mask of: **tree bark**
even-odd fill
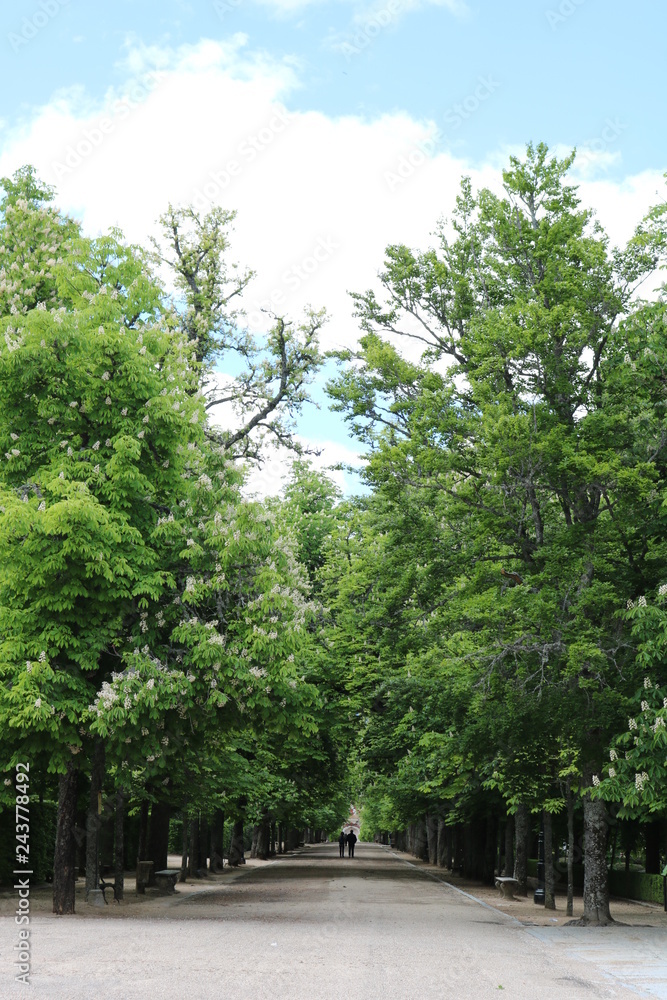
[[[115,805],[114,830],[114,870],[115,894],[116,898],[122,901],[124,897],[124,829],[125,807],[125,794],[123,790],[119,789],[116,794]]]
[[[587,925],[605,926],[613,922],[609,907],[609,894],[606,855],[608,828],[606,817],[606,808],[604,802],[598,799],[593,800],[587,793],[583,799],[584,815],[584,883],[583,900],[584,908],[583,923]]]
[[[137,854],[137,861],[144,861],[148,860],[147,853],[148,825],[150,804],[148,800],[144,799],[141,804],[140,813],[140,821]]]
[[[432,815],[427,815],[425,819],[427,846],[427,854],[429,863],[433,865],[437,864],[438,856],[438,851],[437,834],[438,824],[437,817]]]
[[[515,891],[517,895],[527,896],[527,865],[528,843],[530,831],[528,810],[526,805],[522,803],[517,806],[515,817],[515,857],[514,878],[517,879],[518,885]]]
[[[574,798],[568,777],[566,798],[567,804],[568,840],[567,863],[567,898],[566,915],[573,916],[573,891],[574,887],[573,883],[574,877],[573,873],[575,840],[574,827]]]
[[[199,862],[199,816],[196,812],[190,819],[189,842],[189,866],[188,873],[191,878],[197,878],[197,869],[200,867]]]
[[[437,863],[438,867],[445,868],[449,867],[448,848],[448,839],[447,834],[449,829],[444,819],[439,818],[437,825]]]
[[[153,874],[168,867],[168,852],[170,805],[165,802],[159,801],[152,804],[148,836],[147,859],[153,861]]]
[[[243,819],[237,819],[234,824],[232,830],[229,857],[229,863],[233,866],[237,866],[244,862],[243,829]]]
[[[210,835],[208,819],[206,815],[202,813],[200,818],[199,835],[199,866],[200,870],[208,868],[208,853],[210,841]]]
[[[426,824],[424,819],[420,819],[414,826],[413,854],[419,859],[428,861],[428,850]]]
[[[505,829],[505,850],[503,875],[507,877],[513,877],[514,873],[514,817],[509,813],[506,818]]]
[[[544,909],[555,910],[555,884],[553,858],[553,818],[551,813],[543,809],[544,848],[545,896]]]
[[[78,770],[73,762],[68,764],[66,772],[59,779],[59,789],[54,860],[53,912],[57,914],[73,914],[75,910],[75,879],[76,843],[74,833],[76,817]]]
[[[181,871],[178,882],[182,883],[186,881],[188,870],[189,836],[189,818],[187,812],[187,801],[182,809],[182,844]]]
[[[645,872],[648,874],[660,874],[660,821],[654,821],[647,824],[644,829],[645,837]]]
[[[210,871],[214,873],[222,871],[224,862],[223,855],[224,815],[223,811],[219,809],[214,812],[211,823]]]
[[[257,828],[257,838],[255,844],[255,857],[262,860],[267,860],[269,856],[270,844],[269,845],[270,835],[270,824],[268,814],[265,814]]]
[[[105,749],[103,741],[98,738],[95,742],[91,769],[88,805],[86,820],[86,879],[85,886],[86,900],[90,891],[99,889],[99,860],[98,841],[101,818],[98,806],[99,796],[101,792],[104,778]]]

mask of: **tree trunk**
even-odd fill
[[[438,822],[436,816],[431,815],[427,815],[425,820],[427,843],[427,854],[429,863],[433,865],[437,863],[438,857],[437,846],[438,848],[437,838]]]
[[[218,808],[213,815],[211,825],[211,847],[210,868],[211,872],[217,873],[223,870],[224,860],[223,855],[224,849],[223,845],[224,833],[224,812]]]
[[[181,872],[179,878],[179,882],[184,883],[186,879],[188,871],[189,833],[189,818],[187,812],[187,803],[185,803],[182,812],[182,845]]]
[[[251,844],[251,850],[250,855],[251,859],[255,859],[257,856],[257,845],[259,834],[259,825],[253,825],[253,832]]]
[[[419,859],[424,860],[428,860],[428,848],[427,841],[426,824],[424,819],[420,819],[414,826],[413,854]]]
[[[199,858],[199,866],[200,870],[206,870],[208,867],[208,854],[210,839],[210,835],[208,819],[206,815],[202,813],[200,818],[199,835],[199,848],[198,852]]]
[[[147,860],[153,861],[152,874],[168,867],[168,850],[170,807],[166,802],[157,801],[152,804],[148,836]]]
[[[573,873],[575,841],[574,826],[574,798],[568,778],[567,789],[567,812],[568,834],[567,869],[567,899],[566,914],[573,917],[573,891],[574,887],[573,882],[574,877]]]
[[[268,815],[264,815],[260,823],[257,828],[257,839],[255,845],[255,857],[262,860],[267,860],[269,855],[270,845],[270,824]]]
[[[609,895],[606,856],[608,829],[606,818],[606,808],[604,802],[598,799],[592,800],[587,793],[583,800],[584,812],[584,881],[583,900],[584,908],[583,923],[589,925],[604,926],[612,922],[609,906]]]
[[[114,869],[115,895],[118,900],[123,900],[124,896],[124,829],[125,807],[125,795],[124,791],[119,789],[116,794],[115,806],[114,829]]]
[[[555,910],[555,886],[553,856],[553,818],[551,813],[543,809],[544,847],[544,857],[545,901],[544,903],[545,909]]]
[[[231,866],[236,866],[244,862],[243,829],[243,819],[237,819],[234,824],[232,830],[229,857],[229,862]]]
[[[273,821],[270,826],[270,845],[269,852],[272,857],[276,854],[276,825]]]
[[[508,813],[505,825],[505,851],[503,875],[507,877],[513,877],[514,873],[514,817]]]
[[[437,863],[438,867],[445,868],[449,866],[448,849],[448,839],[447,834],[449,829],[444,819],[439,818],[437,825]]]
[[[197,869],[200,867],[199,862],[199,817],[197,813],[190,817],[189,858],[189,867],[188,871],[191,878],[197,878]]]
[[[91,770],[89,795],[86,822],[86,879],[85,886],[86,900],[90,891],[99,890],[99,858],[98,843],[101,818],[99,807],[99,797],[101,793],[104,777],[105,746],[102,740],[98,738],[95,742]]]
[[[517,895],[527,896],[527,865],[528,843],[530,831],[528,810],[525,804],[521,803],[517,808],[515,816],[515,840],[516,838],[514,877],[517,881],[518,885],[515,891]]]
[[[78,771],[73,761],[68,764],[66,772],[59,779],[59,791],[54,862],[53,901],[53,912],[57,914],[73,914],[75,910],[75,879],[76,843],[74,833],[76,815]]]
[[[283,836],[283,829],[282,824],[278,824],[277,829],[277,854],[281,855],[283,852],[282,840]]]
[[[148,825],[150,804],[148,800],[144,799],[141,804],[140,815],[140,821],[137,854],[137,861],[144,861],[149,860],[147,856]]]

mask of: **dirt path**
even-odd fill
[[[181,886],[177,897],[91,912],[84,909],[71,919],[36,913],[31,924],[32,971],[30,996],[55,1000],[93,1000],[97,998],[186,1000],[339,1000],[352,997],[361,1000],[481,1000],[502,995],[520,1000],[580,1000],[588,996],[627,1000],[638,995],[667,997],[667,993],[647,992],[640,980],[607,975],[594,950],[578,955],[575,949],[588,939],[578,928],[539,928],[541,939],[510,917],[433,878],[387,849],[360,843],[355,859],[339,859],[337,844],[306,848],[303,852],[238,873],[232,879],[192,889]],[[0,917],[0,998],[25,997],[25,987],[12,983],[12,949],[18,938],[13,917]],[[625,927],[601,930],[598,940],[624,947]],[[562,937],[550,940],[549,929]],[[631,981],[635,991],[624,988]]]

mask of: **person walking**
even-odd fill
[[[339,847],[339,856],[344,858],[345,852],[346,836],[344,830],[342,830],[338,839]]]
[[[348,850],[348,857],[354,857],[354,848],[357,838],[353,830],[351,830],[347,836]]]

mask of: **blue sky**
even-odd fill
[[[182,0],[123,0],[99,5],[78,0],[23,0],[0,9],[0,173],[8,173],[29,159],[59,190],[59,202],[93,233],[119,224],[130,238],[144,241],[165,203],[201,199],[238,209],[234,247],[237,257],[259,273],[246,304],[251,314],[278,290],[295,317],[309,302],[332,313],[324,347],[353,345],[358,332],[345,292],[372,285],[387,242],[428,243],[438,217],[451,208],[461,173],[472,174],[474,182],[494,185],[509,154],[543,138],[556,150],[579,147],[582,193],[618,242],[626,237],[661,188],[666,163],[664,129],[664,40],[667,36],[667,7],[643,0],[630,5],[619,0],[514,0],[510,3],[402,0],[285,0],[193,2]],[[335,415],[311,412],[303,420],[303,435],[323,444],[332,462],[351,457],[356,447]],[[289,273],[322,245],[332,248],[307,282],[290,280]],[[67,162],[68,149],[81,149],[104,117],[112,123],[99,147]],[[259,134],[269,137],[255,157],[243,157],[249,141]],[[398,181],[396,170],[407,158],[417,165]],[[241,164],[236,178],[223,173],[230,160]],[[134,93],[123,114],[119,103]],[[146,85],[147,72],[161,74]]]

